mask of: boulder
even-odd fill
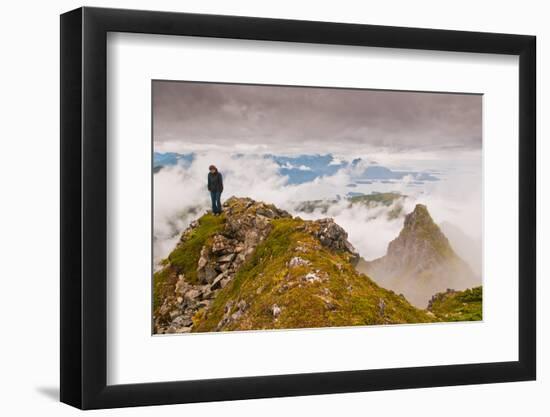
[[[234,250],[234,245],[232,241],[226,237],[220,234],[216,234],[213,238],[211,250],[213,254],[220,255],[226,254]]]
[[[192,319],[189,317],[181,316],[177,316],[172,322],[170,326],[175,328],[188,327],[190,328],[193,324]]]
[[[222,287],[221,283],[223,279],[227,277],[227,275],[224,271],[224,273],[219,274],[213,281],[210,286],[210,290],[212,291]]]
[[[184,300],[187,301],[193,301],[197,300],[200,296],[201,295],[201,291],[198,289],[189,289],[184,295]]]
[[[321,277],[315,272],[309,272],[309,273],[305,275],[304,280],[311,283],[321,281]]]
[[[174,291],[176,295],[181,295],[185,293],[189,288],[190,287],[188,283],[186,282],[183,274],[178,275],[178,281],[176,282]]]
[[[212,266],[207,266],[204,271],[204,275],[203,276],[204,278],[202,282],[205,283],[211,283],[215,278],[218,274],[214,267]]]
[[[200,269],[204,268],[207,264],[208,262],[209,252],[207,247],[205,245],[201,250],[200,255],[200,259],[199,257],[197,268]]]

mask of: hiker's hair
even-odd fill
[[[217,173],[218,171],[218,170],[216,166],[214,165],[210,165],[209,167],[209,171],[210,170],[214,169]]]

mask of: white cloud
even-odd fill
[[[223,201],[233,195],[268,202],[293,213],[297,202],[308,200],[333,199],[338,195],[343,197],[350,189],[346,187],[352,180],[354,169],[365,169],[363,165],[358,168],[342,168],[333,175],[317,178],[310,182],[296,185],[288,183],[288,178],[279,174],[279,167],[273,160],[259,157],[255,151],[236,158],[224,149],[195,150],[196,158],[188,168],[177,166],[163,169],[154,176],[154,232],[155,236],[154,251],[156,261],[166,256],[173,248],[180,234],[191,220],[201,215],[211,204],[206,185],[209,164],[216,165],[224,177]],[[481,241],[481,196],[480,163],[476,165],[476,159],[467,160],[474,163],[452,166],[450,162],[439,159],[422,168],[432,167],[437,170],[448,170],[444,180],[411,186],[412,177],[392,184],[359,184],[352,191],[367,193],[374,191],[397,191],[409,196],[404,202],[404,212],[411,212],[417,202],[426,204],[436,223],[448,222],[458,227],[467,235],[477,241]],[[389,242],[397,236],[402,227],[403,217],[388,221],[387,213],[394,207],[368,207],[357,205],[348,208],[346,199],[332,206],[326,214],[317,211],[311,214],[299,213],[302,218],[312,219],[331,216],[349,233],[349,239],[364,258],[371,259],[384,255]],[[186,215],[192,208],[199,208],[199,213]],[[384,155],[378,155],[377,160],[384,160]],[[242,151],[231,149],[237,153]]]

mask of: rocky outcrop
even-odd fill
[[[305,230],[318,238],[322,245],[334,251],[341,251],[349,253],[351,263],[355,265],[359,259],[359,254],[348,240],[348,234],[344,229],[334,222],[333,218],[326,218],[306,223]]]
[[[184,275],[180,274],[176,283],[173,294],[166,297],[160,308],[156,311],[154,323],[155,329],[155,333],[187,333],[191,331],[193,324],[193,317],[202,309],[207,309],[215,295],[215,290],[209,285],[200,286],[188,284],[185,280]]]

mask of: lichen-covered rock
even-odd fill
[[[281,308],[276,304],[275,304],[271,307],[271,311],[274,318],[276,318],[280,315],[281,311]]]
[[[359,259],[359,254],[348,240],[348,234],[344,229],[334,222],[333,218],[326,218],[311,222],[306,224],[305,230],[318,238],[322,245],[332,250],[347,252],[350,256],[350,261],[355,265]]]
[[[311,264],[311,262],[298,256],[297,256],[295,257],[294,257],[289,261],[288,266],[290,268],[294,268],[302,266],[306,266]]]

